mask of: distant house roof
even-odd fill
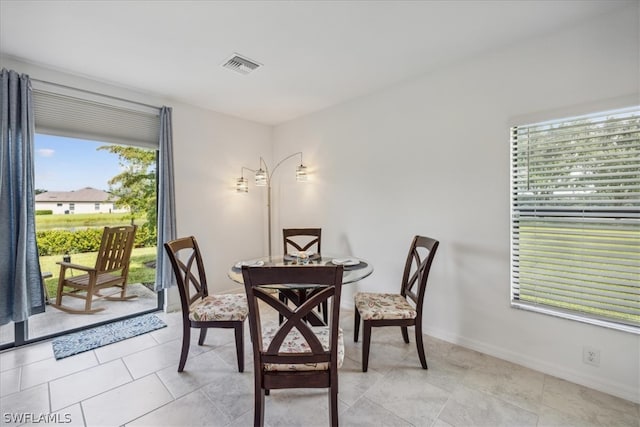
[[[118,198],[102,190],[95,189],[90,187],[86,187],[75,191],[67,191],[69,192],[57,191],[45,192],[35,196],[35,202],[87,202],[92,203],[114,201]]]

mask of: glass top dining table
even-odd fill
[[[371,263],[364,259],[352,256],[335,256],[314,254],[309,256],[307,262],[301,263],[298,258],[292,255],[276,256],[257,258],[240,261],[235,264],[229,269],[228,274],[229,278],[235,282],[243,284],[242,265],[275,267],[282,266],[299,265],[303,268],[310,268],[321,265],[343,265],[343,284],[353,283],[363,279],[373,273],[373,267]],[[313,293],[318,287],[318,285],[308,284],[281,284],[265,286],[263,287],[274,289],[278,289],[281,295],[286,295],[294,304],[298,305],[304,303]],[[324,321],[313,311],[304,318],[315,326],[320,326],[325,325]]]
[[[359,257],[349,256],[336,256],[325,254],[321,255],[317,254],[309,255],[309,261],[303,266],[310,267],[321,265],[343,265],[343,284],[354,283],[367,277],[373,273],[373,265],[368,261]],[[233,265],[228,272],[228,277],[235,282],[243,284],[242,265],[255,266],[282,266],[295,265],[299,264],[298,259],[292,255],[264,257],[240,261]],[[299,285],[279,285],[284,287],[289,286],[301,286]]]

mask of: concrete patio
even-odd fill
[[[93,314],[69,314],[50,305],[46,305],[45,312],[30,317],[28,321],[29,329],[28,339],[32,339],[71,330],[92,324],[101,323],[106,321],[141,312],[151,310],[157,307],[157,294],[139,282],[127,285],[127,295],[137,295],[137,297],[126,301],[95,300],[93,304],[94,308],[104,308],[103,311]],[[11,323],[0,327],[0,344],[5,344],[14,341],[14,325]],[[82,308],[84,300],[69,297],[65,297],[62,303],[73,308]],[[116,291],[109,288],[102,293],[107,294]]]

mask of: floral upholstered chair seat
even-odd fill
[[[414,319],[417,315],[416,309],[407,302],[406,298],[399,294],[377,293],[369,293],[359,292],[354,297],[355,305],[363,320],[400,319]]]
[[[310,352],[310,348],[306,340],[296,328],[293,328],[284,340],[280,349],[281,353],[299,353]],[[326,361],[321,363],[293,364],[277,364],[269,363],[265,364],[265,371],[299,371],[322,370],[327,370],[329,365]],[[325,351],[329,349],[330,330],[328,326],[318,326],[309,328],[316,334]],[[265,349],[270,345],[271,341],[279,329],[278,325],[274,323],[268,323],[263,326],[263,345]],[[337,350],[338,360],[338,368],[342,366],[345,352],[344,347],[343,332],[341,328],[338,328],[338,346]]]
[[[193,321],[244,321],[248,315],[248,308],[245,294],[222,294],[218,295],[209,295],[193,303],[190,307],[189,319]]]

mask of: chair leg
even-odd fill
[[[329,394],[329,409],[330,425],[334,427],[338,427],[338,388],[336,383],[330,387]]]
[[[415,326],[416,342],[419,358],[423,369],[428,369],[425,353],[421,328],[421,321],[417,321]]]
[[[56,305],[60,306],[62,301],[62,298],[63,286],[59,285],[56,293]]]
[[[360,316],[361,318],[359,311],[355,307],[354,314],[354,342],[358,342],[359,335],[360,321]]]
[[[60,269],[59,276],[58,285],[56,295],[56,306],[60,306],[62,302],[62,294],[64,290],[64,285],[63,285],[66,274],[66,268],[62,265]]]
[[[91,311],[91,306],[93,298],[93,291],[92,287],[89,287],[86,294],[85,308],[84,311],[88,313],[92,312]]]
[[[367,373],[368,367],[368,363],[370,346],[372,325],[370,321],[365,320],[363,323],[363,340],[362,363],[362,371]]]
[[[202,346],[203,345],[206,338],[207,333],[208,329],[206,328],[201,328],[198,342],[198,345]]]
[[[402,336],[403,338],[405,343],[409,343],[408,328],[405,326],[401,326]]]
[[[237,360],[238,368],[239,372],[244,372],[244,341],[243,334],[244,330],[243,326],[244,326],[243,322],[239,322],[234,327],[236,346]]]
[[[183,323],[183,334],[182,347],[178,370],[178,372],[183,372],[186,362],[189,350],[190,342],[190,325],[187,323]]]
[[[257,379],[255,383],[254,400],[254,427],[262,427],[264,424],[264,417],[265,395],[265,391],[258,382]]]

